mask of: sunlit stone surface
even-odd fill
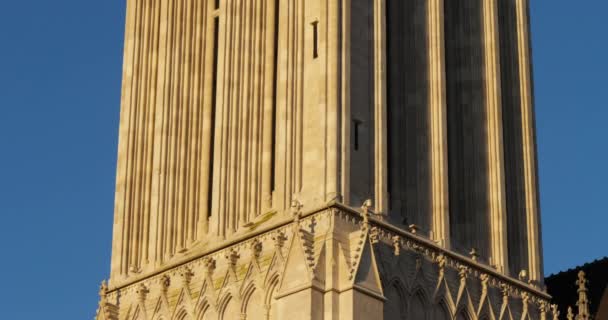
[[[97,320],[223,319],[554,319],[543,284],[538,201],[534,114],[530,64],[528,4],[526,0],[406,0],[128,0],[111,274],[108,283],[102,286]]]

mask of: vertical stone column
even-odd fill
[[[539,217],[539,206],[538,195],[535,124],[535,115],[534,111],[531,72],[530,68],[531,64],[529,30],[529,5],[528,0],[516,0],[516,7],[517,33],[517,42],[519,67],[522,116],[523,159],[525,194],[525,202],[527,225],[528,253],[529,271],[530,279],[536,281],[542,281],[543,276],[541,237]]]
[[[151,226],[156,229],[152,234],[151,241],[154,245],[154,249],[152,253],[152,259],[158,266],[163,259],[163,235],[158,230],[162,229],[160,226],[164,224],[162,203],[164,201],[163,188],[164,177],[159,174],[153,174],[152,181],[151,200],[153,204],[150,211],[151,221]],[[167,82],[168,74],[167,58],[169,54],[168,49],[168,32],[169,25],[168,16],[169,8],[167,2],[162,2],[160,10],[159,42],[157,82],[164,84]],[[167,88],[156,89],[156,104],[154,107],[157,109],[155,123],[155,141],[162,141],[167,129],[166,108]],[[154,150],[154,160],[152,166],[153,172],[160,172],[164,170],[164,164],[162,160],[165,149],[156,147]]]
[[[115,198],[115,212],[113,232],[113,239],[110,286],[119,275],[125,275],[128,269],[126,255],[128,252],[124,238],[125,219],[124,212],[124,198],[126,190],[126,163],[127,151],[129,139],[129,128],[128,123],[131,111],[130,107],[127,103],[129,96],[130,82],[133,76],[133,56],[132,52],[135,40],[135,1],[127,1],[126,18],[126,29],[125,36],[122,89],[120,122],[119,133],[117,170]]]
[[[449,191],[448,178],[447,127],[445,62],[444,9],[444,0],[428,0],[428,33],[429,77],[429,120],[431,152],[430,157],[431,185],[431,210],[432,220],[431,225],[432,239],[439,242],[446,248],[450,247]]]
[[[489,215],[489,231],[491,263],[504,272],[508,272],[508,263],[505,192],[504,175],[503,136],[501,101],[500,70],[500,59],[498,31],[498,19],[497,0],[483,0],[482,6],[483,28],[483,40],[485,84],[486,123],[487,145],[487,177],[488,187],[487,191]]]
[[[288,208],[295,193],[300,192],[301,173],[302,139],[300,122],[303,122],[302,107],[302,86],[304,74],[303,61],[303,51],[304,43],[303,38],[305,25],[302,6],[300,1],[279,1],[279,22],[280,29],[277,35],[278,39],[276,93],[277,105],[276,114],[275,153],[277,166],[275,170],[275,189],[273,193],[273,208],[283,210]]]
[[[341,106],[341,95],[340,93],[342,89],[340,64],[342,51],[341,47],[342,9],[340,2],[335,0],[326,0],[321,2],[326,8],[326,19],[327,27],[326,44],[328,57],[327,58],[327,126],[327,152],[326,157],[327,161],[326,178],[326,201],[336,200],[340,200],[341,196],[340,191],[341,190],[339,177],[341,141],[340,136],[341,128],[340,124]],[[319,43],[323,45],[323,40]]]
[[[211,208],[212,198],[211,193],[213,181],[214,161],[214,155],[215,135],[217,89],[215,83],[218,70],[217,60],[219,49],[219,29],[219,18],[220,12],[213,2],[208,2],[202,5],[205,6],[202,35],[206,42],[203,47],[202,55],[204,67],[204,74],[202,78],[202,93],[203,99],[202,122],[202,134],[201,149],[203,157],[201,158],[200,177],[203,181],[199,190],[199,196],[198,209],[199,211],[197,240],[202,241],[208,236],[210,229],[209,220],[211,213]]]
[[[374,33],[374,140],[374,180],[375,210],[379,213],[385,213],[388,209],[388,178],[387,174],[388,168],[387,155],[387,92],[386,87],[387,83],[386,62],[386,0],[374,0],[374,19],[373,17]]]
[[[351,69],[351,38],[352,28],[351,7],[352,5],[351,0],[341,0],[342,8],[342,22],[341,26],[342,30],[341,45],[341,81],[342,85],[340,93],[341,97],[341,152],[340,156],[341,174],[341,184],[342,200],[346,205],[351,203],[350,195],[351,191],[350,185],[351,167],[351,159],[352,155],[351,148],[351,134],[352,130],[351,125]]]
[[[216,110],[215,119],[215,133],[214,150],[213,154],[214,172],[211,173],[213,177],[211,187],[213,191],[211,201],[212,205],[210,214],[212,218],[210,222],[210,231],[214,236],[224,237],[229,222],[226,216],[219,213],[225,212],[226,196],[233,191],[227,189],[226,182],[226,173],[227,169],[229,147],[228,132],[229,110],[223,107],[229,99],[227,84],[226,80],[230,75],[228,66],[230,56],[228,53],[233,52],[232,42],[228,40],[232,34],[233,30],[231,27],[232,15],[232,7],[230,2],[226,1],[220,5],[221,18],[217,26],[219,27],[218,52],[216,78],[217,79],[215,97]]]

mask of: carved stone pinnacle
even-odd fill
[[[469,253],[471,257],[471,258],[473,261],[477,261],[479,257],[479,254],[476,248],[472,248],[470,252]]]
[[[226,254],[226,258],[228,261],[231,268],[236,268],[237,263],[240,256],[236,249],[232,249]]]
[[[293,211],[292,210],[294,217],[294,221],[299,222],[299,221],[301,217],[303,205],[299,200],[295,199],[291,201],[291,207]]]
[[[262,242],[257,239],[255,239],[251,244],[252,255],[255,259],[259,259],[260,256],[262,252],[263,247]]]
[[[167,292],[171,284],[171,279],[169,275],[163,275],[163,276],[160,281],[162,289],[162,292],[165,293]]]
[[[184,285],[189,285],[191,281],[194,274],[190,268],[188,267],[184,267],[181,272],[182,282],[183,280]]]
[[[150,292],[148,288],[142,283],[137,288],[136,292],[140,301],[143,302],[145,301],[148,294]]]
[[[393,236],[392,239],[393,243],[394,253],[395,256],[399,256],[400,255],[401,247],[401,237],[397,236]]]
[[[108,288],[106,280],[103,280],[101,283],[99,293],[100,298],[105,299],[105,296],[106,298],[108,292]]]

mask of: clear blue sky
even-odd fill
[[[96,308],[98,284],[109,272],[117,134],[119,110],[124,13],[125,1],[41,0],[6,0],[0,10],[0,273],[0,317],[5,319],[76,319],[92,319]],[[608,72],[607,2],[597,0],[578,5],[570,0],[532,0],[532,12],[543,226],[546,272],[552,273],[608,254],[607,228],[608,224],[608,104],[606,76]]]

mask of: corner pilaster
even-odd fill
[[[444,0],[429,0],[428,7],[428,33],[429,77],[429,103],[430,107],[429,116],[430,139],[431,147],[430,161],[431,177],[431,191],[432,239],[440,243],[446,248],[450,248],[450,234],[448,168],[447,121],[445,54],[444,13]]]
[[[482,4],[484,61],[486,120],[487,148],[487,174],[488,188],[487,192],[489,213],[489,221],[490,227],[487,231],[489,235],[491,252],[491,263],[503,272],[508,273],[508,263],[506,209],[505,197],[504,164],[503,133],[501,101],[499,35],[498,28],[498,17],[497,0],[483,0]]]
[[[386,46],[386,0],[374,0],[373,28],[374,40],[374,140],[374,179],[375,209],[377,213],[386,213],[388,210],[388,168],[387,135],[387,92],[386,87],[387,83]]]
[[[522,116],[523,158],[525,194],[525,206],[526,210],[527,228],[529,273],[531,281],[542,281],[544,278],[542,260],[541,230],[539,219],[539,210],[536,149],[535,122],[532,81],[531,76],[532,72],[530,68],[531,64],[529,30],[529,5],[528,0],[516,0],[516,7],[517,31],[517,42],[519,67]]]

